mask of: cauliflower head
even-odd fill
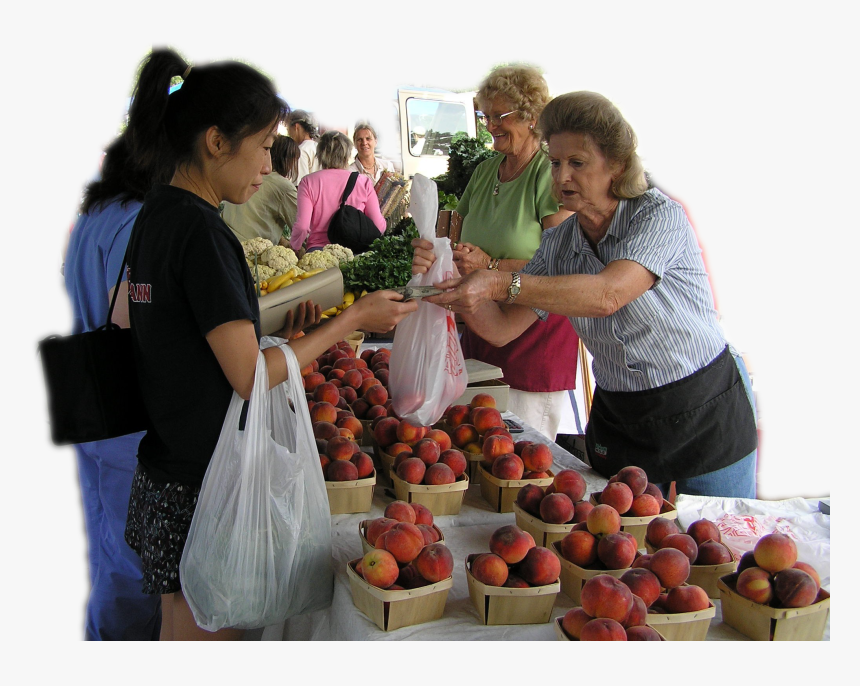
[[[298,263],[298,267],[306,271],[319,268],[326,269],[334,267],[339,267],[339,261],[336,255],[326,250],[317,250],[305,254]]]
[[[252,279],[256,279],[259,274],[259,282],[269,280],[275,276],[275,270],[265,265],[258,264],[256,268],[252,265],[250,268]]]
[[[273,243],[267,239],[257,237],[241,242],[244,252],[246,258],[253,258],[254,254],[260,256],[268,249],[273,247]]]
[[[277,271],[285,271],[298,264],[298,259],[295,253],[292,249],[279,245],[275,245],[264,252],[260,257],[261,261]]]
[[[337,257],[339,264],[348,262],[354,259],[354,255],[352,250],[344,246],[337,244],[329,244],[324,247],[323,251],[329,252]]]

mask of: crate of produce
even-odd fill
[[[344,338],[350,345],[357,357],[358,356],[362,343],[364,342],[365,336],[364,332],[360,331],[355,331]]]
[[[471,560],[477,556],[471,555],[466,558],[465,566],[470,597],[483,625],[541,624],[549,622],[556,597],[561,588],[559,582],[542,586],[534,586],[527,588],[515,588],[491,586],[482,583],[473,576],[470,569]]]
[[[707,609],[692,612],[672,613],[647,613],[647,624],[652,627],[668,641],[705,641],[709,629],[711,620],[715,616],[716,610],[712,601]]]
[[[528,484],[533,484],[545,488],[552,483],[555,475],[551,470],[547,472],[548,478],[537,479],[502,480],[494,476],[479,464],[481,494],[495,512],[502,513],[514,512],[513,508],[519,489]]]
[[[393,631],[400,628],[437,620],[443,616],[449,590],[454,585],[452,576],[442,581],[414,589],[404,590],[387,590],[378,588],[366,582],[355,568],[360,559],[348,562],[347,571],[354,605],[383,631]]]
[[[549,548],[551,543],[562,540],[572,529],[575,523],[557,524],[553,524],[547,523],[535,516],[525,511],[514,501],[513,508],[517,526],[531,534],[535,541],[536,545]]]
[[[366,537],[368,524],[370,520],[364,520],[359,523],[359,531],[362,548],[362,552],[366,554],[375,548],[368,542]],[[444,535],[437,525],[432,524],[433,529],[438,533],[439,537],[438,542],[446,545]]]
[[[648,524],[657,517],[662,517],[668,519],[677,519],[677,511],[674,505],[664,499],[660,514],[643,517],[632,517],[621,515],[621,526],[622,530],[631,534],[636,538],[637,546],[641,549],[646,549],[646,544],[645,537]],[[592,504],[596,505],[600,503],[600,492],[591,494],[589,499]]]
[[[794,608],[777,608],[755,602],[740,595],[736,590],[737,574],[733,573],[720,578],[718,582],[721,603],[722,621],[751,639],[765,641],[819,641],[823,638],[829,614],[830,594],[825,589],[820,589],[815,603],[806,607]]]
[[[469,485],[469,480],[466,474],[461,475],[454,483],[441,485],[412,484],[399,478],[395,472],[391,471],[389,475],[393,483],[396,498],[405,502],[422,504],[430,510],[434,516],[459,514],[464,497]]]
[[[375,470],[369,477],[352,481],[325,481],[331,514],[350,514],[367,512],[371,510],[377,473]]]
[[[561,591],[576,604],[580,604],[582,586],[590,579],[601,574],[608,574],[618,579],[631,568],[615,569],[598,568],[593,569],[581,567],[564,558],[561,553],[560,542],[556,540],[546,547],[555,553],[561,564],[561,573],[560,577]]]

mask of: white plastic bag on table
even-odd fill
[[[431,425],[438,421],[448,406],[465,391],[467,376],[454,315],[439,306],[419,300],[417,310],[399,323],[396,328],[389,365],[389,387],[395,410],[400,417],[418,425]],[[435,238],[435,230],[438,200],[436,183],[419,174],[412,179],[410,209],[421,237],[434,243],[436,260],[427,273],[413,276],[407,285],[414,286],[430,285],[459,275],[453,260],[453,252],[448,238]]]
[[[237,393],[233,395],[213,457],[206,471],[180,565],[180,578],[184,595],[199,626],[212,632],[225,627],[248,629],[269,626],[292,616],[325,608],[330,605],[333,591],[330,520],[326,489],[321,472],[298,362],[289,346],[282,346],[290,379],[269,391],[265,356],[260,352],[244,431],[238,430],[243,401]],[[278,343],[281,339],[263,339],[264,348]],[[289,407],[290,397],[297,411]]]

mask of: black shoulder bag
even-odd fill
[[[105,324],[94,331],[66,336],[50,336],[40,341],[38,347],[46,380],[52,439],[55,444],[60,445],[103,440],[146,430],[148,421],[141,393],[133,355],[131,330],[114,324],[111,319],[130,250],[130,242],[117,281]]]
[[[350,176],[341,199],[340,207],[334,214],[329,225],[327,233],[329,242],[338,244],[348,248],[355,254],[366,252],[375,239],[381,236],[380,231],[363,211],[345,203],[351,193],[358,179],[359,172],[353,171]]]

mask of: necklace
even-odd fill
[[[509,177],[507,181],[513,180],[517,175],[534,157],[540,148],[536,148],[532,154],[519,165]],[[492,193],[493,196],[498,196],[500,188],[500,184],[506,182],[501,179],[501,164],[500,166],[498,176],[495,186]]]
[[[359,159],[359,162],[366,173],[373,177],[375,177],[377,169],[377,164],[375,156],[373,159],[373,164],[371,168]]]

